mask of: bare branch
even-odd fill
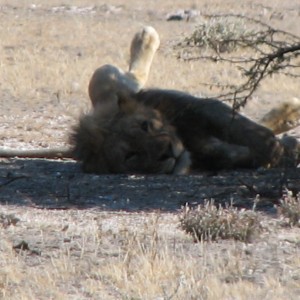
[[[292,34],[285,31],[273,28],[265,23],[246,16],[228,14],[226,15],[205,15],[208,21],[196,27],[195,31],[180,44],[181,52],[177,57],[185,61],[200,60],[210,60],[214,62],[225,62],[235,65],[244,80],[244,82],[238,86],[233,85],[205,84],[211,87],[221,87],[222,90],[226,89],[229,91],[216,96],[224,100],[233,100],[235,109],[245,105],[248,100],[258,88],[262,80],[275,74],[280,74],[296,78],[300,78],[300,63],[298,59],[300,56],[300,37]],[[235,52],[240,49],[246,49],[248,54],[243,54],[243,57],[239,57]],[[199,55],[199,50],[201,51],[209,49],[214,52],[209,55]]]

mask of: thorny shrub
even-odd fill
[[[238,209],[229,204],[225,207],[215,205],[213,200],[211,201],[206,201],[204,204],[192,209],[188,205],[184,208],[180,218],[181,227],[186,233],[191,234],[195,241],[211,241],[221,239],[233,239],[246,242],[250,242],[254,236],[261,231],[262,227],[259,213],[258,213],[253,210]]]
[[[240,20],[233,22],[232,18],[225,17],[223,18],[211,18],[205,22],[198,25],[190,36],[185,38],[184,44],[191,46],[196,46],[200,48],[211,48],[219,53],[226,52],[231,52],[235,50],[239,41],[245,36],[250,33],[246,26],[244,22]]]

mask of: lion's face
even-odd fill
[[[119,108],[115,112],[110,110],[104,111],[95,111],[90,115],[83,117],[73,136],[73,142],[75,145],[75,153],[82,162],[85,171],[95,173],[109,173],[170,174],[181,174],[187,172],[190,164],[189,156],[175,132],[174,128],[165,121],[159,112],[155,110],[136,103],[133,99],[126,98],[119,98]]]

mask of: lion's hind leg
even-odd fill
[[[102,105],[106,103],[113,103],[117,104],[118,99],[117,94],[119,91],[131,89],[128,83],[126,83],[126,78],[122,70],[112,65],[107,64],[100,67],[96,69],[90,80],[88,88],[89,96],[91,100],[92,104],[94,108],[99,105]]]
[[[135,83],[137,88],[135,91],[136,92],[143,88],[148,79],[149,74],[153,59],[156,52],[159,47],[160,43],[160,39],[158,33],[153,27],[149,26],[144,26],[142,30],[136,33],[132,41],[130,49],[130,57],[129,70],[125,75]]]
[[[121,92],[136,93],[144,86],[148,78],[152,62],[157,49],[158,49],[160,43],[159,36],[155,29],[149,26],[145,26],[140,31],[136,33],[131,43],[130,58],[129,71],[125,72],[121,69],[113,65],[104,65],[96,69],[90,80],[88,90],[91,101],[94,108],[99,105],[110,102],[115,104],[116,108],[118,99],[117,94]]]

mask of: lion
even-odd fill
[[[70,140],[73,146],[73,153],[76,159],[82,162],[83,172],[100,174],[129,173],[152,174],[187,174],[190,164],[189,154],[185,149],[181,141],[177,136],[174,129],[157,110],[148,107],[138,103],[127,95],[123,93],[118,95],[118,108],[110,103],[95,110],[81,118],[78,125],[74,128]]]
[[[185,174],[189,172],[241,168],[273,167],[282,166],[285,153],[285,144],[278,139],[271,130],[234,111],[227,105],[216,99],[201,99],[179,91],[149,89],[127,95],[118,95],[118,105],[116,110],[115,102],[102,102],[88,115],[83,117],[75,131],[72,142],[75,146],[76,158],[82,162],[84,172],[99,173],[152,173]]]
[[[299,144],[291,137],[280,140],[274,136],[274,132],[279,132],[275,127],[282,119],[284,124],[290,124],[287,119],[292,117],[294,121],[300,118],[299,109],[289,109],[294,106],[290,103],[262,120],[263,124],[274,128],[267,128],[243,116],[217,99],[200,99],[186,93],[158,89],[142,90],[148,78],[151,64],[160,42],[158,34],[153,27],[146,26],[134,36],[131,45],[129,71],[125,72],[113,65],[105,65],[97,69],[92,76],[88,89],[93,108],[90,114],[82,117],[71,136],[71,148],[63,151],[54,151],[53,156],[70,155],[81,161],[85,172],[100,173],[154,173],[183,174],[191,170],[195,170],[243,168],[254,168],[262,166],[271,167],[281,166],[287,153],[292,153],[296,157],[299,152]],[[150,124],[162,124],[153,131],[142,130],[142,124],[149,124],[144,128],[151,128]],[[26,151],[16,151],[10,156],[21,156],[26,157]],[[0,149],[0,156],[9,156],[9,151],[3,154]],[[140,119],[144,119],[142,123],[138,123]]]
[[[223,169],[243,167],[255,167],[264,166],[273,167],[282,165],[287,152],[295,154],[292,160],[295,165],[300,147],[297,141],[293,138],[279,140],[275,135],[295,126],[300,117],[299,103],[288,102],[273,110],[262,118],[260,125],[234,111],[227,105],[216,99],[202,99],[177,91],[169,91],[160,89],[152,90],[133,89],[128,79],[127,73],[121,72],[117,73],[121,77],[122,89],[133,92],[131,97],[142,104],[160,111],[166,118],[168,122],[176,128],[178,134],[187,150],[191,153],[192,161],[192,169]],[[117,95],[110,92],[108,97],[105,88],[102,82],[109,82],[110,78],[105,75],[106,67],[97,68],[89,83],[89,95],[94,108],[100,107],[107,102],[117,105]],[[145,68],[148,74],[153,57],[159,44],[153,41],[160,41],[156,32],[153,38],[146,39],[146,47],[135,47],[136,39],[144,34],[137,34],[132,40],[130,65],[143,66],[144,61],[150,61]],[[112,82],[117,93],[121,84],[116,85]],[[143,87],[146,81],[141,81],[138,87]],[[140,49],[134,56],[132,49]],[[153,47],[149,47],[149,42],[153,42]],[[134,83],[140,79],[136,76]],[[126,80],[127,87],[122,86]]]

